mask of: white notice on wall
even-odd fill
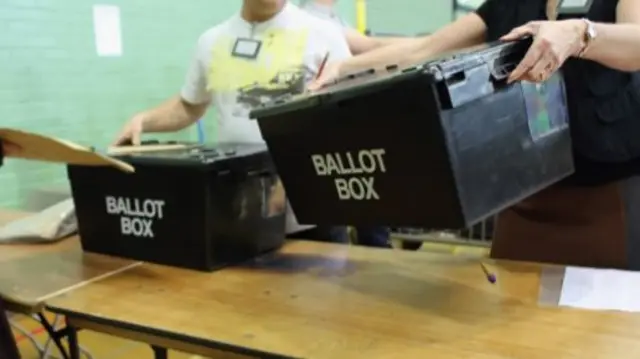
[[[120,10],[118,6],[110,5],[93,5],[93,17],[96,49],[98,56],[109,57],[113,57],[122,56],[122,40],[121,33]]]
[[[640,272],[572,267],[567,267],[560,296],[559,305],[585,309],[600,310],[610,310],[634,312],[640,312]]]

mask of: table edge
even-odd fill
[[[72,322],[74,318],[87,322],[112,328],[126,330],[175,341],[183,342],[191,345],[213,349],[231,353],[264,359],[301,359],[300,357],[296,357],[237,345],[213,340],[196,337],[167,330],[159,329],[123,321],[105,318],[90,314],[79,312],[50,305],[44,303],[45,309],[53,313],[65,316]],[[92,328],[75,328],[82,329],[92,330]]]
[[[74,291],[83,287],[103,280],[146,263],[141,261],[135,261],[119,268],[94,277],[88,280],[71,285],[41,296],[36,298],[21,298],[17,296],[12,296],[0,292],[0,300],[2,300],[7,310],[17,313],[26,314],[34,314],[40,312],[46,308],[47,301],[51,300]]]

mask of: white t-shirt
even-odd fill
[[[315,76],[325,55],[329,53],[329,62],[343,59],[351,56],[344,34],[334,26],[305,12],[293,4],[287,3],[277,15],[265,22],[251,24],[238,15],[210,29],[201,35],[181,93],[182,98],[189,103],[198,104],[210,101],[217,113],[218,142],[264,143],[257,121],[248,118],[252,107],[285,94],[304,92],[306,84]],[[314,227],[312,225],[299,225],[290,209],[287,216],[287,233],[293,233]],[[244,55],[248,54],[259,43],[259,50],[254,58],[233,56],[235,46],[245,47]]]
[[[335,10],[333,6],[316,3],[316,2],[312,0],[308,0],[300,7],[305,11],[315,16],[330,22],[341,27],[345,29],[352,28]]]
[[[250,109],[254,106],[284,94],[302,92],[306,84],[316,73],[325,55],[329,51],[329,62],[346,58],[351,55],[344,34],[330,24],[303,11],[295,5],[287,3],[281,12],[266,22],[251,24],[238,15],[207,31],[199,38],[195,55],[187,75],[186,81],[181,92],[182,98],[190,103],[198,104],[211,100],[212,104],[217,112],[218,130],[218,141],[223,142],[263,142],[257,121],[249,119]],[[262,42],[256,59],[250,59],[232,56],[233,49],[238,39],[249,39]]]

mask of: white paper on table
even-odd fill
[[[122,56],[122,40],[121,31],[120,10],[118,6],[110,5],[93,5],[93,14],[94,30],[97,54],[100,56],[109,57],[113,57]]]
[[[559,306],[598,310],[613,310],[635,312],[640,312],[640,272],[571,267],[567,267],[565,273],[559,301]]]

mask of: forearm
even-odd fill
[[[384,37],[366,36],[350,28],[346,29],[346,40],[353,55],[359,55],[373,51],[381,47],[405,42],[416,42],[418,39],[414,37]]]
[[[425,38],[409,38],[399,42],[388,42],[383,46],[376,46],[376,48],[359,54],[342,62],[341,67],[341,72],[347,74],[361,71],[373,68],[378,68],[393,64],[403,67],[407,65],[412,61],[417,62],[414,58],[418,58],[415,53],[423,53]],[[403,56],[403,54],[413,54],[413,56]]]
[[[598,23],[594,25],[598,34],[584,54],[584,58],[600,63],[605,66],[624,71],[640,71],[640,25],[631,23],[609,24]]]
[[[420,38],[412,37],[391,37],[382,36],[378,37],[373,37],[373,38],[378,46],[385,46],[393,44],[396,44],[404,42],[414,41]]]
[[[144,132],[173,132],[181,130],[191,125],[203,117],[206,111],[207,105],[191,105],[184,101],[180,96],[176,96],[157,107],[146,112],[144,123]]]
[[[401,67],[410,66],[442,53],[476,45],[484,42],[486,29],[484,22],[475,14],[469,14],[431,35],[417,38],[408,38],[404,41],[397,41],[364,54],[345,60],[341,65],[341,72],[345,74],[362,71],[372,68],[378,68],[390,65],[397,65]]]

